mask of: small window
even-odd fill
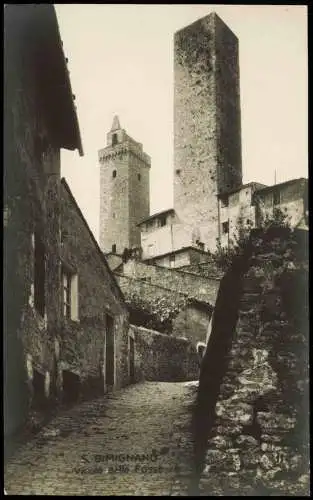
[[[166,224],[166,217],[165,216],[161,218],[160,219],[160,226],[165,226]]]
[[[221,204],[222,208],[228,207],[229,203],[229,199],[228,196],[222,196],[221,199]]]
[[[140,172],[137,176],[139,181],[141,180],[141,175]]]
[[[112,253],[116,253],[116,244],[112,244]]]
[[[118,142],[118,137],[116,133],[115,132],[112,136],[112,146],[115,146]]]
[[[169,259],[170,263],[170,267],[174,267],[175,265],[175,255],[170,255]]]
[[[275,205],[279,205],[281,201],[280,198],[280,191],[276,190],[275,190],[273,194],[273,204]]]
[[[68,235],[66,231],[61,231],[61,235],[60,240],[62,245],[65,242]]]
[[[70,319],[76,321],[78,320],[78,275],[73,273],[64,268],[62,272],[63,276],[63,314],[65,318]]]
[[[112,175],[113,178],[117,177],[116,176],[116,170],[113,170]]]
[[[63,274],[63,311],[64,317],[70,319],[71,315],[71,277],[69,273],[65,272]]]
[[[36,232],[34,236],[34,241],[35,245],[34,252],[34,305],[39,314],[44,318],[45,308],[45,249],[44,244],[40,235]]]
[[[227,234],[229,231],[229,222],[227,221],[228,222],[223,222],[222,224],[222,228],[223,234]]]
[[[180,175],[181,171],[180,169],[176,169],[176,175]]]
[[[112,217],[115,219],[116,217],[116,215],[113,211]]]

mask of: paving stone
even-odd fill
[[[128,495],[137,496],[160,495],[183,496],[187,495],[192,469],[193,455],[190,429],[191,415],[191,404],[196,394],[196,386],[191,384],[158,382],[145,382],[122,389],[110,397],[105,396],[90,402],[85,402],[56,416],[40,433],[18,450],[5,466],[4,482],[7,494],[62,495]]]

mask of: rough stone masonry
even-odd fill
[[[241,148],[241,130],[238,39],[216,14],[213,13],[175,33],[174,42],[174,208],[181,222],[199,231],[201,240],[209,250],[215,248],[219,230],[217,194],[240,186],[242,181]]]
[[[196,419],[198,426],[196,451],[198,458],[198,472],[200,476],[200,491],[218,495],[309,495],[308,370],[308,328],[307,257],[299,254],[302,246],[296,240],[296,233],[292,236],[289,229],[281,229],[266,234],[256,233],[252,236],[250,257],[246,261],[246,268],[241,268],[236,277],[232,268],[221,285],[216,305],[215,320],[204,363],[201,370]],[[231,322],[228,329],[221,323],[225,314]],[[234,305],[232,313],[229,304],[231,296]]]

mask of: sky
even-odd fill
[[[255,181],[270,185],[274,183],[275,173],[277,183],[295,178],[308,176],[308,96],[307,6],[253,6],[200,4],[163,5],[102,4],[55,4],[65,55],[68,59],[72,90],[75,95],[84,153],[82,158],[77,152],[61,150],[61,172],[66,179],[95,237],[99,241],[100,171],[98,160],[98,150],[106,146],[106,135],[109,131],[115,114],[119,116],[121,126],[132,137],[143,144],[144,151],[151,156],[150,187],[150,214],[173,207],[173,38],[174,32],[215,11],[239,38],[243,182]]]

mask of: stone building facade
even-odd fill
[[[6,5],[4,12],[5,29],[4,52],[5,71],[4,92],[5,114],[4,153],[4,431],[10,442],[13,434],[25,424],[30,410],[45,411],[63,395],[79,395],[81,382],[99,381],[101,391],[127,384],[129,374],[129,359],[128,316],[123,296],[66,183],[60,176],[60,149],[77,150],[83,154],[76,109],[54,7],[50,5],[31,4],[27,5]]]
[[[219,194],[219,199],[220,241],[223,246],[227,246],[238,234],[238,228],[252,229],[260,227],[263,223],[266,217],[273,217],[277,208],[286,216],[286,220],[292,228],[300,227],[303,229],[308,229],[308,180],[304,178],[299,178],[270,186],[266,186],[262,184],[254,182],[243,185],[239,188],[223,194]]]
[[[255,223],[257,228],[262,222],[262,218],[268,215],[272,216],[275,208],[279,208],[286,216],[288,222],[292,228],[308,229],[308,179],[304,178],[300,178],[298,179],[294,179],[271,186],[265,186],[255,192],[252,203],[255,207]]]
[[[150,158],[143,150],[142,145],[130,137],[120,125],[118,117],[115,115],[111,130],[107,135],[107,146],[99,151],[100,173],[100,247],[105,252],[122,253],[125,248],[140,247],[140,231],[137,225],[142,218],[149,216],[150,209],[149,192]]]
[[[64,391],[70,391],[71,386],[62,380],[62,372],[69,379],[75,375],[82,389],[92,387],[98,389],[100,394],[109,390],[127,385],[129,381],[129,363],[128,312],[123,295],[113,274],[110,270],[105,258],[98,245],[65,180],[61,179],[61,254],[63,291],[62,304],[62,326],[59,339],[60,347],[58,371],[60,388]]]
[[[4,117],[4,297],[4,424],[5,436],[14,433],[25,421],[30,401],[26,383],[31,379],[47,393],[51,382],[54,364],[54,334],[60,329],[61,288],[59,260],[60,230],[60,148],[82,151],[77,117],[65,58],[63,52],[55,11],[52,5],[6,5],[4,11]],[[35,363],[30,363],[26,353],[32,353]]]

